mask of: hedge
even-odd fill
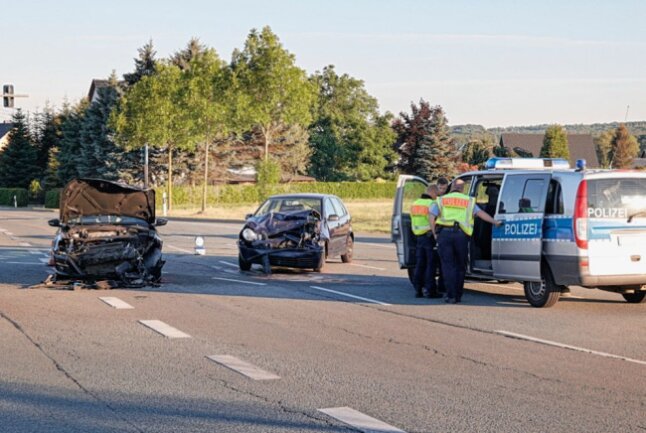
[[[272,186],[272,194],[303,193],[313,193],[334,194],[345,200],[352,199],[378,199],[382,198],[393,199],[396,187],[396,182],[313,182],[307,183],[280,184]],[[259,192],[255,185],[216,185],[207,187],[207,205],[212,206],[232,204],[251,204],[260,202]],[[202,187],[176,186],[173,190],[173,206],[191,206],[200,207],[202,198]],[[163,192],[167,189],[161,187],[156,189],[157,206],[161,208]]]
[[[45,202],[44,204],[46,208],[50,208],[54,209],[59,207],[60,197],[60,189],[54,189],[56,190],[51,190],[46,192],[45,197]]]
[[[21,188],[0,188],[0,205],[9,206],[14,206],[14,196],[16,196],[17,205],[20,207],[24,207],[28,205],[29,201],[29,193],[27,189]]]
[[[280,184],[272,186],[272,194],[303,193],[313,193],[334,194],[345,200],[354,199],[393,199],[396,187],[396,182],[313,182],[307,183]],[[207,206],[238,204],[254,204],[260,201],[259,192],[255,185],[215,185],[207,187]],[[177,186],[173,188],[173,206],[200,207],[202,198],[202,187]],[[45,200],[45,208],[58,208],[60,190],[51,190],[46,193]],[[156,206],[161,209],[163,194],[166,190],[163,186],[156,189]]]

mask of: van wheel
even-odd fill
[[[628,303],[633,303],[635,304],[643,302],[646,296],[646,292],[642,291],[641,292],[627,293],[621,294]]]
[[[352,236],[348,235],[346,242],[346,245],[345,254],[341,255],[341,259],[343,263],[350,263],[352,262],[353,254],[353,240]]]
[[[542,308],[547,308],[552,306],[559,300],[560,296],[561,287],[554,283],[551,273],[547,268],[542,273],[542,278],[540,282],[524,282],[524,288],[525,296],[528,301],[533,307]]]

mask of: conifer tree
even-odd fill
[[[4,187],[17,188],[28,188],[32,180],[39,178],[43,174],[38,170],[37,161],[37,153],[28,128],[28,121],[22,110],[17,109],[12,118],[14,127],[9,134],[8,143],[4,149],[0,153],[0,185]]]
[[[124,74],[123,77],[129,87],[138,82],[143,77],[153,75],[156,70],[156,52],[153,47],[152,38],[144,46],[138,49],[138,58],[134,58],[135,66],[135,70],[131,73]]]
[[[564,128],[559,125],[553,125],[548,127],[545,133],[543,141],[543,145],[540,152],[540,157],[545,158],[563,158],[569,161],[570,155],[567,134]]]
[[[79,102],[76,106],[70,108],[65,106],[64,112],[66,112],[65,119],[61,125],[61,132],[62,134],[58,156],[58,162],[59,166],[57,172],[59,180],[63,185],[73,179],[80,177],[79,170],[80,163],[82,158],[81,153],[81,131],[88,106],[88,101],[84,99]]]
[[[616,131],[611,143],[612,147],[610,158],[610,168],[623,169],[630,168],[634,159],[637,155],[639,151],[639,146],[635,137],[631,135],[628,129],[624,124],[620,124]]]

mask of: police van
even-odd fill
[[[469,247],[467,277],[523,282],[526,299],[533,307],[548,307],[554,305],[568,286],[582,286],[620,293],[628,303],[641,303],[646,295],[646,172],[623,170],[585,170],[585,161],[577,161],[577,169],[570,169],[568,161],[560,159],[524,158],[492,158],[486,163],[485,170],[461,174],[458,178],[465,182],[464,193],[474,197],[480,208],[504,223],[497,228],[477,218]],[[410,207],[426,188],[428,181],[418,177],[403,174],[398,180],[392,219],[392,240],[396,245],[398,260],[401,268],[407,268],[411,277],[415,262],[415,237],[411,230]]]

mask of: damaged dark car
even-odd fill
[[[92,179],[75,179],[68,183],[61,193],[60,202],[60,219],[49,220],[49,225],[59,229],[53,242],[51,263],[56,269],[51,282],[62,284],[78,282],[114,287],[140,287],[159,284],[164,263],[162,256],[162,242],[155,228],[168,222],[164,219],[155,219],[155,191],[150,189],[142,189],[111,181]]]
[[[241,271],[248,271],[254,263],[262,266],[265,273],[270,273],[272,266],[311,269],[319,273],[324,266],[326,259],[339,256],[344,264],[352,261],[354,238],[351,225],[351,217],[345,206],[339,198],[333,195],[319,194],[292,194],[273,196],[266,200],[254,214],[247,215],[246,222],[239,235],[239,266]]]

